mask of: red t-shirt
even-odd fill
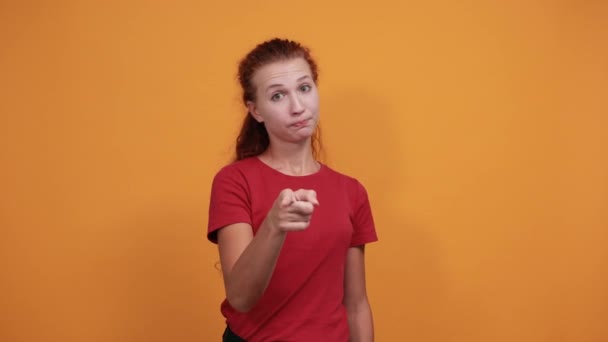
[[[248,313],[241,313],[233,309],[225,299],[221,305],[221,311],[230,327],[236,334],[250,342],[285,341],[312,341],[341,342],[348,341],[349,332],[346,311],[343,304],[345,260],[348,248],[376,241],[377,237],[366,189],[355,179],[339,173],[322,164],[318,173],[305,176],[290,176],[273,169],[254,156],[231,164],[219,170],[213,181],[209,214],[208,239],[215,243],[217,230],[234,223],[247,223],[251,225],[255,234],[282,189],[315,189],[320,205],[315,207],[309,227],[304,231],[288,233],[268,287],[256,305]]]

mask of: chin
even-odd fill
[[[313,134],[297,134],[290,137],[289,141],[293,143],[304,143],[308,141],[312,138]]]
[[[314,135],[314,131],[315,131],[313,127],[308,128],[308,127],[300,130],[297,135],[301,140],[309,139]]]

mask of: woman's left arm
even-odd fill
[[[346,261],[344,285],[345,289],[344,298],[344,304],[347,311],[350,334],[349,342],[370,342],[374,341],[374,333],[372,311],[367,297],[365,275],[364,249],[364,245],[353,247],[348,248]]]

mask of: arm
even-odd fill
[[[287,233],[274,230],[265,221],[254,238],[250,224],[240,223],[230,225],[218,231],[218,243],[227,299],[233,308],[241,312],[248,312],[262,295],[267,287],[276,264],[282,246]]]
[[[313,210],[313,205],[319,205],[313,190],[299,190],[295,192],[287,189],[282,191],[254,237],[251,225],[244,223],[231,224],[218,231],[218,243],[227,300],[233,308],[241,312],[247,312],[256,304],[268,286],[277,262],[282,247],[288,232],[303,230],[308,227]]]
[[[345,272],[345,285],[344,304],[347,310],[348,322],[349,323],[350,337],[349,341],[354,342],[372,342],[374,338],[373,319],[370,305],[367,297],[365,281],[364,252],[364,245],[360,246],[348,248]]]

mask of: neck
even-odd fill
[[[320,164],[313,158],[312,147],[309,140],[305,143],[301,144],[286,144],[274,145],[271,143],[267,150],[259,156],[261,160],[273,168],[288,175],[301,176],[315,173],[320,169]]]

